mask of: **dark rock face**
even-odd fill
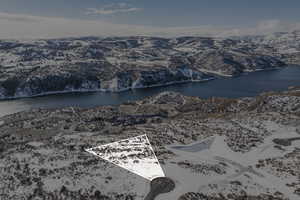
[[[183,37],[171,39],[152,37],[120,37],[104,38],[91,37],[85,38],[38,40],[29,42],[15,41],[0,41],[0,98],[14,98],[39,95],[50,93],[78,91],[119,91],[142,87],[148,87],[190,81],[202,81],[212,79],[216,76],[237,76],[244,72],[271,69],[284,66],[285,62],[290,63],[297,63],[297,54],[293,42],[285,42],[286,46],[295,49],[290,53],[285,49],[278,49],[281,44],[265,38],[257,38],[221,39],[201,37]],[[297,38],[291,37],[293,39],[297,42]]]

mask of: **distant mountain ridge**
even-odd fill
[[[237,76],[245,72],[273,69],[290,64],[300,64],[300,31],[294,31],[289,33],[277,33],[271,35],[230,38],[190,37],[167,38],[135,36],[131,37],[112,37],[108,38],[90,37],[25,41],[0,40],[0,99],[34,96],[52,93],[78,91],[120,91],[135,88],[149,87],[189,81],[203,81],[212,79],[217,76]]]

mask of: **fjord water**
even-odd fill
[[[264,71],[250,73],[242,76],[231,78],[220,78],[212,81],[178,84],[166,86],[132,90],[118,93],[105,93],[101,92],[79,93],[59,94],[40,97],[18,99],[14,100],[8,100],[0,101],[0,117],[2,116],[20,111],[38,108],[58,108],[71,106],[76,107],[91,107],[103,105],[117,105],[129,101],[139,100],[159,93],[165,91],[174,91],[190,96],[198,96],[203,98],[216,97],[225,97],[229,98],[244,97],[249,97],[254,96],[266,91],[280,91],[285,90],[290,86],[300,86],[300,66],[291,66],[276,70]]]

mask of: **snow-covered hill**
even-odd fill
[[[146,162],[153,164],[153,149],[166,177],[175,183],[174,190],[157,196],[156,200],[288,200],[300,200],[300,88],[292,88],[287,92],[269,92],[256,97],[233,99],[217,98],[203,99],[185,96],[172,92],[165,92],[143,100],[115,106],[104,106],[87,109],[83,108],[39,109],[9,115],[0,118],[0,200],[38,199],[57,200],[144,200],[150,190],[150,178],[155,168],[148,170]],[[87,152],[91,150],[102,159]],[[150,143],[152,147],[144,147]],[[138,171],[141,176],[135,175]]]
[[[216,76],[235,76],[245,72],[277,68],[289,64],[299,64],[300,32],[295,31],[291,33],[279,33],[268,36],[256,36],[237,38],[219,38],[197,37],[163,38],[138,36],[134,37],[113,37],[109,38],[91,37],[56,39],[24,41],[0,40],[0,98],[23,97],[62,92],[79,91],[119,91],[134,88],[171,84],[175,82],[196,81],[203,81],[212,79]]]

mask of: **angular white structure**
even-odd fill
[[[160,165],[151,145],[148,139],[147,135],[142,135],[136,137],[130,138],[88,149],[86,151],[99,157],[118,166],[130,171],[151,181],[155,178],[160,177],[166,177]]]

